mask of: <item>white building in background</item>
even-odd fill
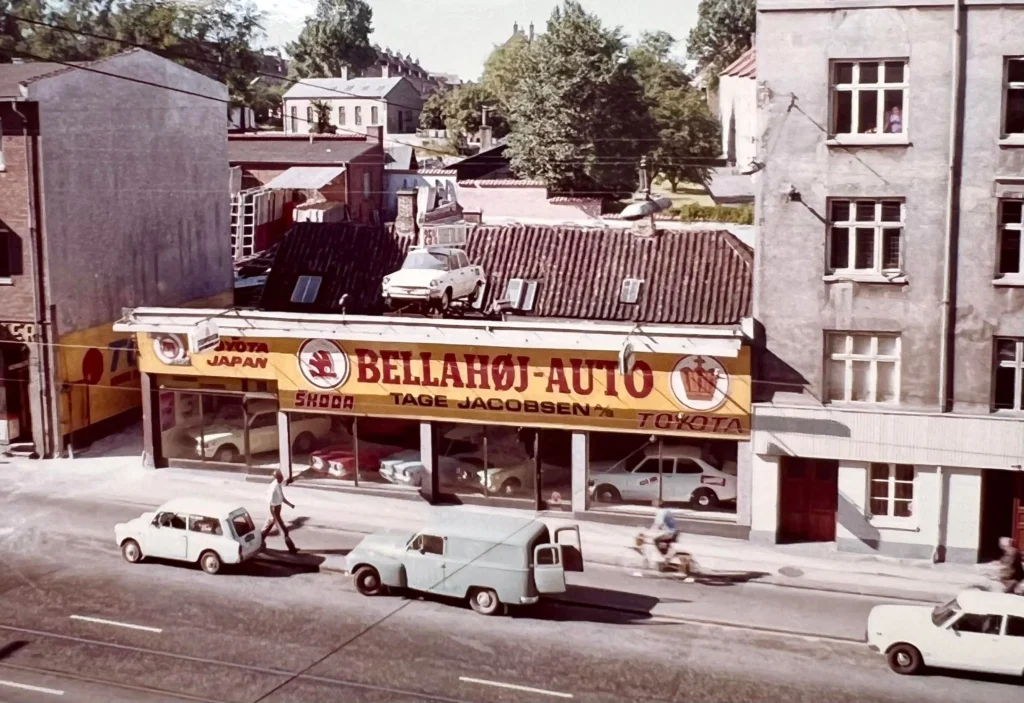
[[[283,96],[285,133],[308,134],[316,119],[315,102],[323,102],[330,107],[330,121],[339,134],[354,133],[365,133],[368,127],[383,126],[386,146],[392,136],[391,143],[402,143],[405,135],[415,135],[424,102],[421,92],[409,79],[404,77],[383,77],[306,79],[293,85]]]
[[[719,119],[722,129],[722,153],[731,165],[735,165],[742,170],[748,168],[757,156],[757,124],[756,49],[752,47],[720,74],[717,98]]]

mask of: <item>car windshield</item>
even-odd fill
[[[414,251],[409,253],[402,265],[402,270],[418,269],[437,270],[442,271],[447,269],[447,257],[442,254],[425,251],[420,251]]]
[[[931,618],[934,625],[938,627],[942,626],[959,613],[961,609],[956,599],[945,604],[937,606],[933,609]]]
[[[237,513],[231,516],[231,522],[234,532],[238,537],[242,537],[254,531],[254,525],[252,519],[246,511],[241,513]]]

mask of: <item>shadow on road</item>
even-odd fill
[[[224,564],[217,577],[245,576],[269,578],[284,578],[307,573],[318,573],[325,558],[317,554],[305,553],[292,554],[283,550],[268,549],[241,564]],[[201,571],[199,564],[148,557],[140,564],[158,565],[195,571]]]
[[[939,677],[948,677],[950,678],[1017,686],[1024,687],[1024,677],[1016,676],[984,673],[959,670],[937,669],[924,669],[924,676]]]
[[[0,661],[1,661],[9,657],[16,652],[29,644],[29,642],[25,640],[14,640],[0,647]]]
[[[559,621],[580,621],[604,624],[627,624],[649,620],[653,617],[652,610],[660,603],[688,603],[692,601],[681,599],[665,599],[642,594],[578,585],[568,585],[566,593],[549,599],[543,599],[534,606],[512,610],[513,617]]]
[[[757,571],[720,571],[716,572],[695,573],[693,576],[695,583],[711,586],[728,586],[739,584],[747,583],[770,575],[769,572]]]

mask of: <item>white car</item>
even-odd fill
[[[466,253],[459,248],[435,247],[418,247],[409,251],[400,270],[384,277],[382,283],[383,295],[388,305],[394,307],[410,302],[427,302],[446,310],[453,300],[468,299],[471,304],[482,294],[485,282],[483,269],[470,263]]]
[[[928,666],[1016,676],[1024,675],[1024,596],[975,590],[968,590],[960,593],[954,601],[935,607],[908,605],[876,605],[869,614],[867,626],[867,640],[870,648],[885,655],[892,670],[900,674],[914,674]]]
[[[147,557],[151,557],[198,563],[205,572],[214,574],[221,570],[222,564],[238,564],[258,553],[262,545],[261,537],[246,509],[238,505],[210,500],[182,498],[169,501],[153,512],[148,512],[128,522],[114,525],[115,538],[124,558],[131,563],[136,563]]]
[[[657,446],[649,445],[614,464],[606,467],[597,462],[591,464],[589,487],[595,501],[612,503],[640,501],[650,503],[659,498],[659,483],[663,482],[660,499],[665,503],[688,503],[699,509],[713,509],[722,503],[737,500],[737,479],[735,465],[731,462],[718,469],[703,458],[700,450],[695,447],[662,447],[660,468]]]
[[[460,487],[465,483],[473,486],[473,479],[467,479],[469,472],[482,466],[482,461],[475,457],[449,456],[438,456],[439,477],[442,487]],[[421,487],[426,476],[426,470],[418,451],[415,457],[404,461],[394,462],[386,461],[382,463],[380,473],[383,478],[391,483],[408,486]]]
[[[185,431],[185,441],[190,444],[196,457],[223,463],[234,463],[244,460],[245,442],[245,419],[241,406],[222,406],[210,424],[190,428]],[[248,418],[249,450],[251,455],[277,451],[279,432],[276,406],[255,406]],[[331,421],[327,417],[294,413],[291,418],[290,431],[294,437],[293,452],[300,454],[307,453],[319,442],[327,438],[331,430]]]

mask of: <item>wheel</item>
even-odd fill
[[[445,311],[449,309],[451,304],[452,298],[452,289],[448,287],[444,292],[441,297],[438,304],[441,311]]]
[[[234,463],[238,461],[240,455],[236,447],[232,445],[226,445],[217,449],[214,455],[213,459],[215,462],[226,463]]]
[[[207,551],[200,555],[199,563],[204,572],[211,574],[217,574],[220,570],[222,566],[222,562],[218,554],[213,551]]]
[[[598,486],[595,490],[595,498],[598,502],[607,503],[616,503],[621,502],[621,495],[618,490],[613,486],[608,484],[604,484]]]
[[[475,612],[484,615],[494,615],[501,608],[502,604],[494,590],[487,588],[474,588],[469,595],[469,601],[472,608]]]
[[[512,495],[521,489],[521,482],[515,478],[510,478],[503,482],[499,488],[499,492],[503,495]]]
[[[293,452],[298,453],[308,453],[312,448],[315,441],[314,435],[308,432],[303,432],[298,435],[293,444]]]
[[[699,488],[691,495],[691,503],[695,508],[703,510],[709,510],[718,506],[719,502],[717,494],[712,490],[708,488]]]
[[[482,282],[477,282],[473,290],[468,299],[469,304],[471,305],[477,302],[481,295],[483,286]]]
[[[125,560],[131,563],[138,563],[143,557],[139,544],[134,539],[129,539],[124,541],[121,547],[121,552]]]
[[[365,596],[373,596],[382,593],[382,586],[380,576],[378,572],[374,567],[368,566],[361,566],[356,571],[354,575],[355,586],[358,592]]]
[[[922,667],[922,658],[918,649],[911,645],[903,643],[892,646],[887,653],[887,660],[891,669],[895,672],[902,675],[911,675],[917,673]]]

